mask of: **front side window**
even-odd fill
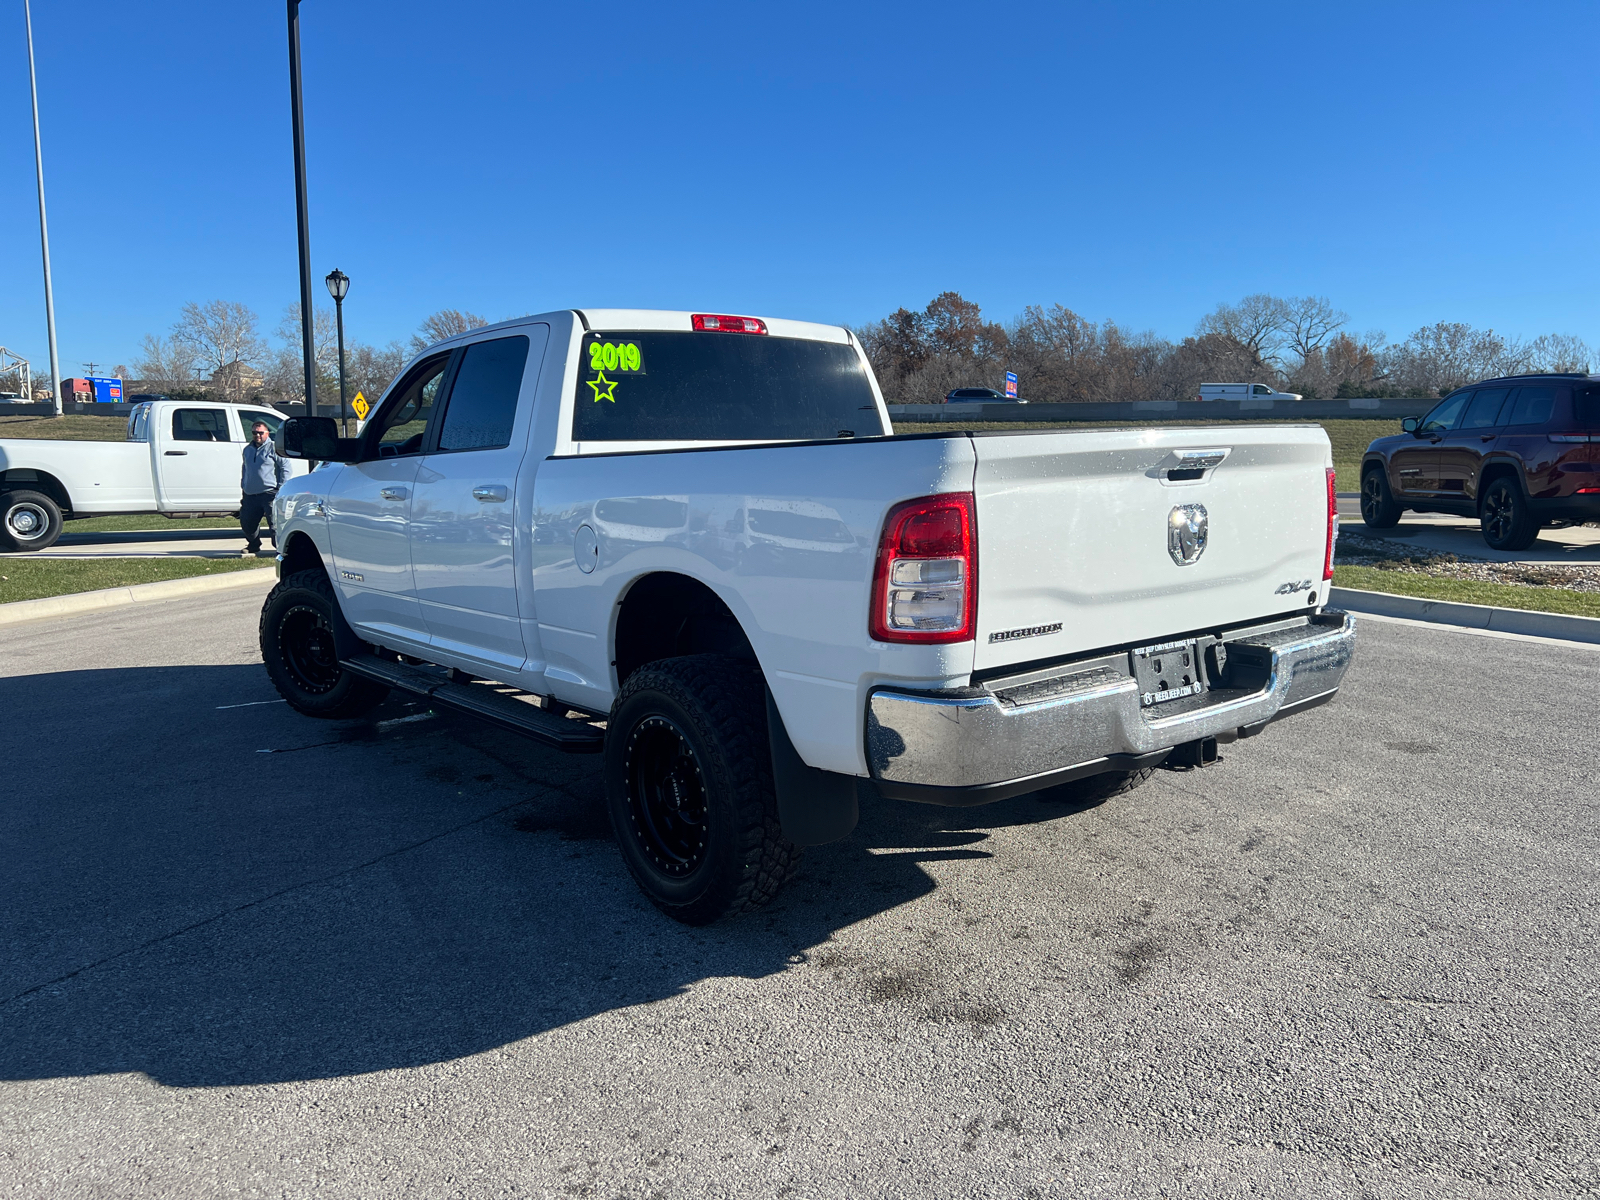
[[[259,423],[266,425],[272,437],[276,438],[284,419],[268,411],[246,410],[240,410],[240,416],[243,429],[248,433],[254,424]]]
[[[1448,397],[1426,416],[1420,427],[1420,432],[1427,433],[1447,431],[1454,428],[1471,393],[1463,392]]]
[[[475,343],[467,347],[450,389],[441,426],[438,449],[444,452],[509,446],[530,340],[521,335]]]
[[[727,333],[647,331],[587,333],[582,342],[571,437],[576,441],[723,441],[804,440],[883,435],[884,431],[869,379],[853,346],[795,338]]]
[[[1507,424],[1512,426],[1539,425],[1549,421],[1554,405],[1555,391],[1554,387],[1523,387],[1518,389],[1511,406],[1511,413]]]
[[[1257,384],[1253,386],[1253,391],[1255,395],[1267,395],[1271,394],[1271,389],[1264,385]]]
[[[421,364],[396,392],[367,433],[369,447],[376,445],[379,458],[421,453],[427,426],[450,356],[442,354]]]
[[[1506,387],[1476,390],[1458,427],[1463,430],[1475,430],[1492,429],[1499,423],[1498,419],[1509,391]]]
[[[226,442],[231,440],[228,427],[226,410],[219,408],[179,409],[174,411],[172,425],[172,439],[178,441],[203,441]]]

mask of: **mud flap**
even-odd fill
[[[769,689],[765,693],[767,719],[777,805],[784,836],[799,846],[814,846],[836,841],[848,836],[856,827],[859,817],[855,777],[822,770],[805,765],[792,743]]]

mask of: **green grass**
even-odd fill
[[[1432,576],[1352,565],[1335,567],[1334,586],[1429,599],[1600,618],[1600,595],[1544,586],[1532,586],[1440,578]]]
[[[0,416],[0,438],[77,440],[90,441],[125,441],[128,417],[68,414],[58,417]]]
[[[1376,438],[1401,432],[1399,420],[1336,419],[1312,422],[1321,425],[1329,435],[1339,491],[1359,491],[1359,466],[1366,447]],[[1119,428],[1134,424],[1129,422],[990,422],[944,423],[903,422],[895,428],[897,433],[933,432],[1022,430],[1056,428],[1063,429]],[[1286,423],[1286,418],[1241,421],[1225,420],[1204,421],[1185,420],[1138,422],[1138,425],[1163,425],[1175,427]]]
[[[0,603],[33,599],[196,576],[271,567],[273,559],[197,559],[193,558],[149,559],[138,558],[108,559],[3,558],[0,562]]]
[[[159,514],[135,514],[137,515],[110,516],[69,520],[64,524],[64,533],[163,530],[177,532],[188,529],[209,528],[240,528],[238,520],[232,517],[212,518],[168,518]]]

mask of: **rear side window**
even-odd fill
[[[439,441],[439,451],[451,451],[504,447],[509,446],[530,340],[523,335],[475,343],[467,347],[448,396]]]
[[[1471,393],[1463,392],[1450,396],[1428,414],[1420,427],[1421,432],[1440,432],[1455,428],[1465,404]]]
[[[1477,430],[1495,428],[1499,423],[1498,418],[1510,389],[1505,388],[1478,389],[1468,405],[1459,426],[1461,430]]]
[[[1600,387],[1591,386],[1580,389],[1575,393],[1575,419],[1578,424],[1587,429],[1600,429]]]
[[[571,437],[577,441],[708,441],[832,439],[841,436],[878,436],[884,433],[869,380],[852,345],[762,335],[651,331],[632,333],[590,333],[583,337]]]
[[[1507,425],[1516,426],[1542,424],[1549,420],[1553,409],[1555,394],[1554,387],[1523,387],[1517,390]]]
[[[174,411],[172,426],[173,441],[205,441],[230,442],[226,410],[220,409],[179,409]]]

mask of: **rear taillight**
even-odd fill
[[[1334,468],[1326,468],[1327,519],[1327,526],[1324,570],[1322,577],[1324,581],[1332,580],[1334,572],[1334,557],[1338,523],[1336,476]]]
[[[946,643],[970,640],[975,636],[977,558],[974,499],[972,493],[948,493],[899,504],[887,515],[876,564],[869,627],[870,636],[882,642]]]
[[[761,319],[728,315],[708,314],[691,314],[692,328],[696,331],[732,332],[764,335],[769,331]]]

